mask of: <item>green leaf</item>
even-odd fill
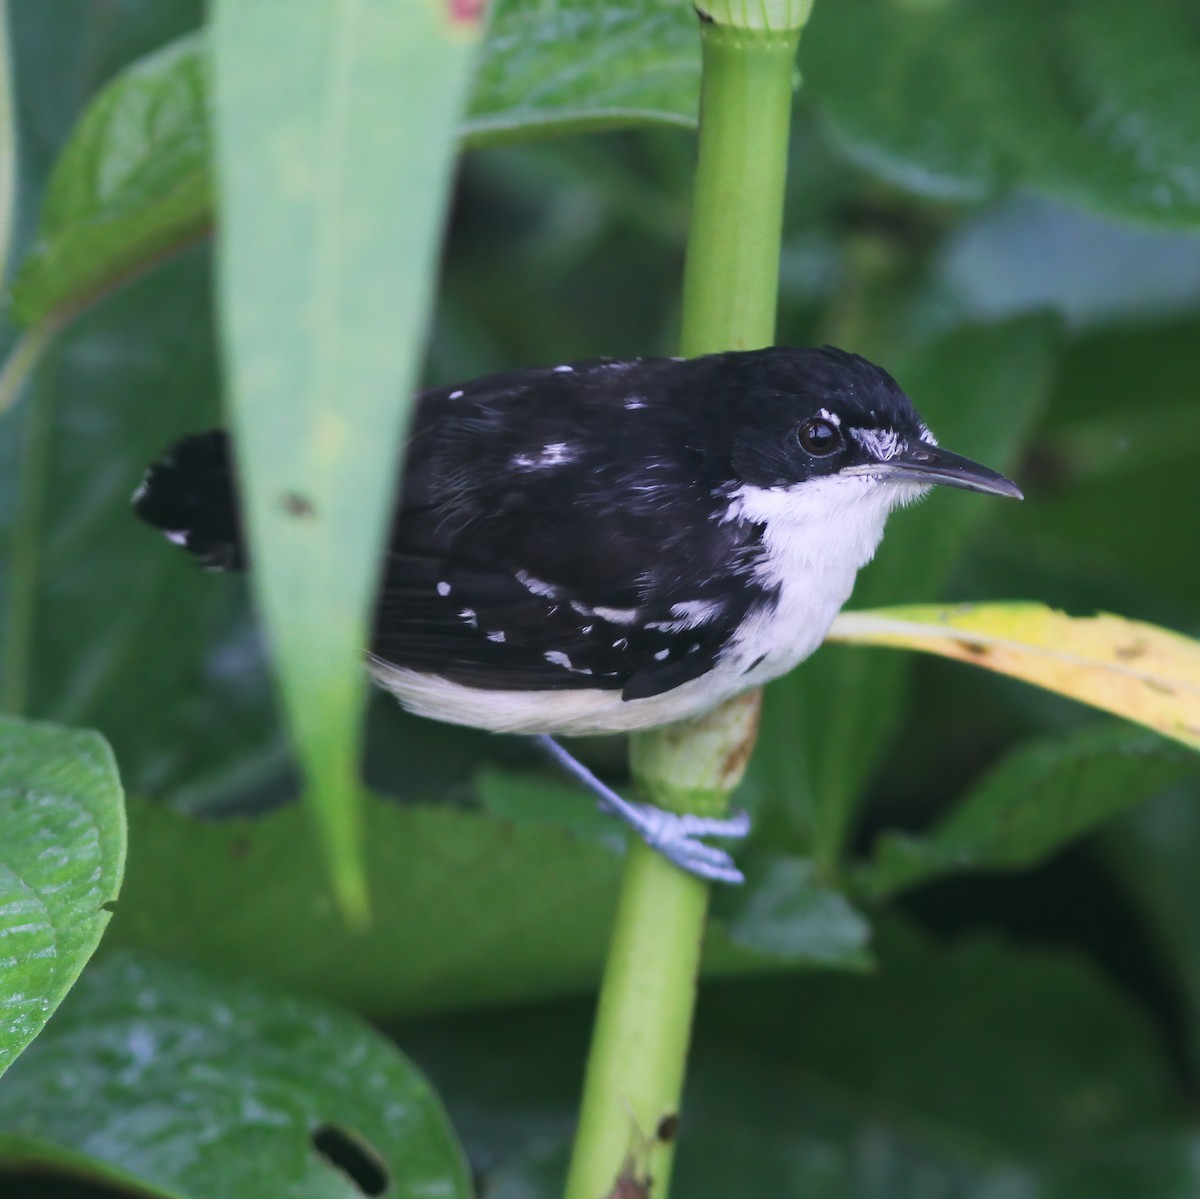
[[[38,239],[22,263],[12,290],[13,315],[24,325],[61,315],[64,307],[80,307],[116,281],[206,232],[212,222],[211,156],[204,85],[205,64],[197,34],[182,38],[130,66],[97,95],[68,141],[49,180],[42,209]]]
[[[1145,925],[1151,947],[1178,987],[1189,1061],[1194,1070],[1200,1062],[1200,886],[1195,865],[1200,854],[1200,787],[1193,783],[1179,787],[1126,817],[1105,834],[1100,842],[1105,859],[1115,869]]]
[[[892,0],[850,0],[818,6],[801,47],[801,61],[809,88],[853,156],[871,170],[917,193],[950,199],[978,199],[1013,183],[1120,217],[1186,228],[1200,223],[1200,173],[1194,167],[1200,123],[1195,107],[1177,102],[1194,87],[1200,56],[1189,0],[1170,0],[1133,9],[1119,0],[1069,0],[1051,7],[1029,0],[1002,5],[976,0],[966,3],[913,5]]]
[[[896,654],[891,661],[877,652],[826,646],[790,675],[766,688],[761,740],[751,764],[751,784],[766,804],[783,806],[800,833],[826,868],[837,859],[858,799],[901,720],[909,664]],[[1011,467],[1038,417],[1048,389],[1055,342],[1053,323],[1041,318],[1024,318],[991,326],[972,326],[953,332],[901,359],[892,371],[946,446],[1002,471]],[[860,608],[908,599],[936,598],[959,550],[1000,501],[943,489],[915,511],[894,514],[875,561],[861,572],[850,606]]]
[[[0,717],[0,943],[0,1075],[38,1034],[90,959],[109,920],[108,906],[115,901],[123,873],[125,856],[125,820],[122,790],[110,749],[98,734]]]
[[[22,325],[62,318],[101,292],[207,231],[212,224],[214,199],[209,82],[210,35],[204,30],[178,39],[128,67],[99,92],[73,133],[56,166],[45,199],[37,241],[22,263],[12,288],[12,311]],[[580,131],[644,124],[694,126],[698,101],[699,53],[694,14],[673,0],[619,0],[599,6],[591,0],[507,0],[497,3],[472,86],[469,110],[456,132],[471,147]],[[422,102],[408,107],[413,120],[439,107],[432,92],[421,91]],[[442,114],[448,120],[457,115],[453,106]]]
[[[974,870],[1012,870],[1034,866],[1090,829],[1182,780],[1200,776],[1200,761],[1195,754],[1149,734],[1090,727],[1073,736],[1023,745],[1009,755],[964,797],[945,820],[925,836],[886,832],[877,843],[871,862],[858,876],[859,885],[874,898],[888,896],[943,875]]]
[[[257,1199],[265,1193],[338,1199],[359,1199],[366,1189],[320,1152],[327,1136],[339,1138],[375,1177],[370,1194],[464,1199],[472,1193],[466,1165],[441,1105],[427,1082],[391,1044],[346,1013],[316,1003],[212,978],[172,963],[123,954],[90,970],[47,1031],[6,1077],[0,1091],[0,1169],[16,1164],[80,1170],[86,1159],[98,1179],[134,1179],[153,1194],[179,1199]]]
[[[471,146],[528,137],[643,124],[695,126],[699,95],[699,47],[694,12],[672,0],[548,0],[498,0],[481,58],[463,134]]]
[[[356,777],[365,682],[360,664],[394,495],[397,454],[418,375],[456,146],[457,122],[465,100],[479,18],[457,18],[429,4],[272,0],[251,6],[222,0],[214,8],[214,114],[222,216],[218,279],[232,418],[256,598],[272,643],[277,677],[336,893],[345,915],[361,923],[366,915]]]
[[[868,922],[841,893],[818,879],[812,862],[772,855],[765,860],[742,863],[753,883],[748,887],[722,889],[714,896],[713,913],[722,920],[733,942],[746,949],[792,961],[801,960],[844,969],[863,969],[871,963],[868,948],[871,930]]]
[[[367,869],[375,911],[370,930],[348,933],[327,897],[319,857],[296,804],[251,820],[200,821],[143,801],[130,803],[131,834],[139,847],[107,946],[138,946],[188,960],[216,971],[245,973],[320,994],[377,1018],[587,992],[595,986],[605,957],[622,860],[613,830],[596,837],[587,820],[571,813],[592,810],[588,797],[568,783],[540,782],[534,802],[545,815],[516,821],[492,813],[426,805],[402,805],[369,797],[365,807]],[[718,920],[709,931],[706,968],[711,974],[744,974],[795,967],[861,964],[864,928],[843,900],[810,884],[794,894],[774,882],[768,897],[756,902],[751,896],[772,879],[752,868],[744,911],[731,929]],[[505,781],[491,769],[487,791],[512,794],[527,776]],[[764,927],[781,929],[767,946]],[[563,813],[556,822],[548,814],[555,803]]]
[[[1155,1032],[1139,1008],[1078,956],[1059,952],[1020,950],[983,936],[943,948],[901,924],[883,925],[876,939],[878,970],[874,976],[824,975],[800,980],[790,1004],[782,1002],[783,984],[773,998],[769,987],[712,1018],[740,1021],[746,1043],[764,1054],[784,1053],[832,1095],[848,1092],[873,1111],[893,1109],[955,1131],[965,1142],[976,1138],[1011,1153],[1067,1152],[1111,1136],[1148,1130],[1180,1110],[1168,1063],[1164,1062]]]

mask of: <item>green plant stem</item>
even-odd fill
[[[703,26],[703,86],[700,139],[684,284],[681,353],[690,356],[723,350],[755,348],[772,343],[774,335],[793,67],[799,33],[756,33],[707,25]]]
[[[708,897],[708,886],[670,864],[636,838],[630,845],[596,1019],[576,1145],[566,1189],[568,1199],[597,1199],[610,1194],[623,1171],[636,1179],[651,1174],[656,1198],[666,1192],[670,1162],[670,1146],[659,1146],[654,1137],[661,1120],[678,1110],[690,1034],[695,980],[699,967]],[[645,1147],[655,1150],[651,1159]]]
[[[674,1142],[655,1136],[661,1121],[679,1111],[707,910],[708,887],[636,842],[630,850],[600,997],[575,1146],[566,1189],[566,1199],[600,1199],[615,1193],[619,1179],[652,1180],[654,1199],[666,1199]],[[691,355],[731,348],[754,348],[773,341],[794,58],[805,10],[785,32],[737,29],[716,23],[702,24],[703,74],[700,137],[684,288],[681,352]],[[674,810],[720,815],[741,776],[757,727],[758,695],[738,699],[694,722],[633,738],[633,767],[639,783],[653,801]]]

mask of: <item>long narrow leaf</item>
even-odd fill
[[[215,133],[222,223],[218,254],[223,333],[257,598],[271,636],[284,701],[342,909],[356,919],[366,915],[356,765],[365,684],[360,663],[411,389],[417,377],[461,111],[464,105],[479,21],[457,17],[458,8],[400,0],[218,0],[214,7]]]

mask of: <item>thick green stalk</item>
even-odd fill
[[[700,136],[684,289],[682,352],[689,356],[722,349],[759,347],[773,341],[795,49],[808,8],[807,0],[756,0],[752,15],[736,0],[726,0],[702,16],[703,74]],[[666,1199],[674,1139],[657,1135],[679,1111],[707,910],[708,887],[635,841],[629,854],[599,1003],[579,1125],[566,1191],[566,1199],[603,1199],[618,1192],[618,1181],[651,1182],[655,1199]],[[757,728],[758,694],[739,698],[696,721],[634,738],[632,763],[640,785],[653,801],[674,810],[716,815],[727,810],[729,795],[740,779]]]
[[[794,59],[799,33],[756,33],[704,25],[704,80],[700,150],[695,177],[694,203],[685,274],[681,353],[690,356],[728,349],[755,348],[772,343],[774,335],[783,203]]]

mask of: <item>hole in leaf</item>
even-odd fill
[[[315,1149],[333,1166],[349,1177],[359,1191],[368,1196],[382,1195],[387,1188],[389,1180],[386,1168],[376,1153],[362,1141],[352,1134],[334,1125],[323,1125],[312,1134],[312,1142]]]

